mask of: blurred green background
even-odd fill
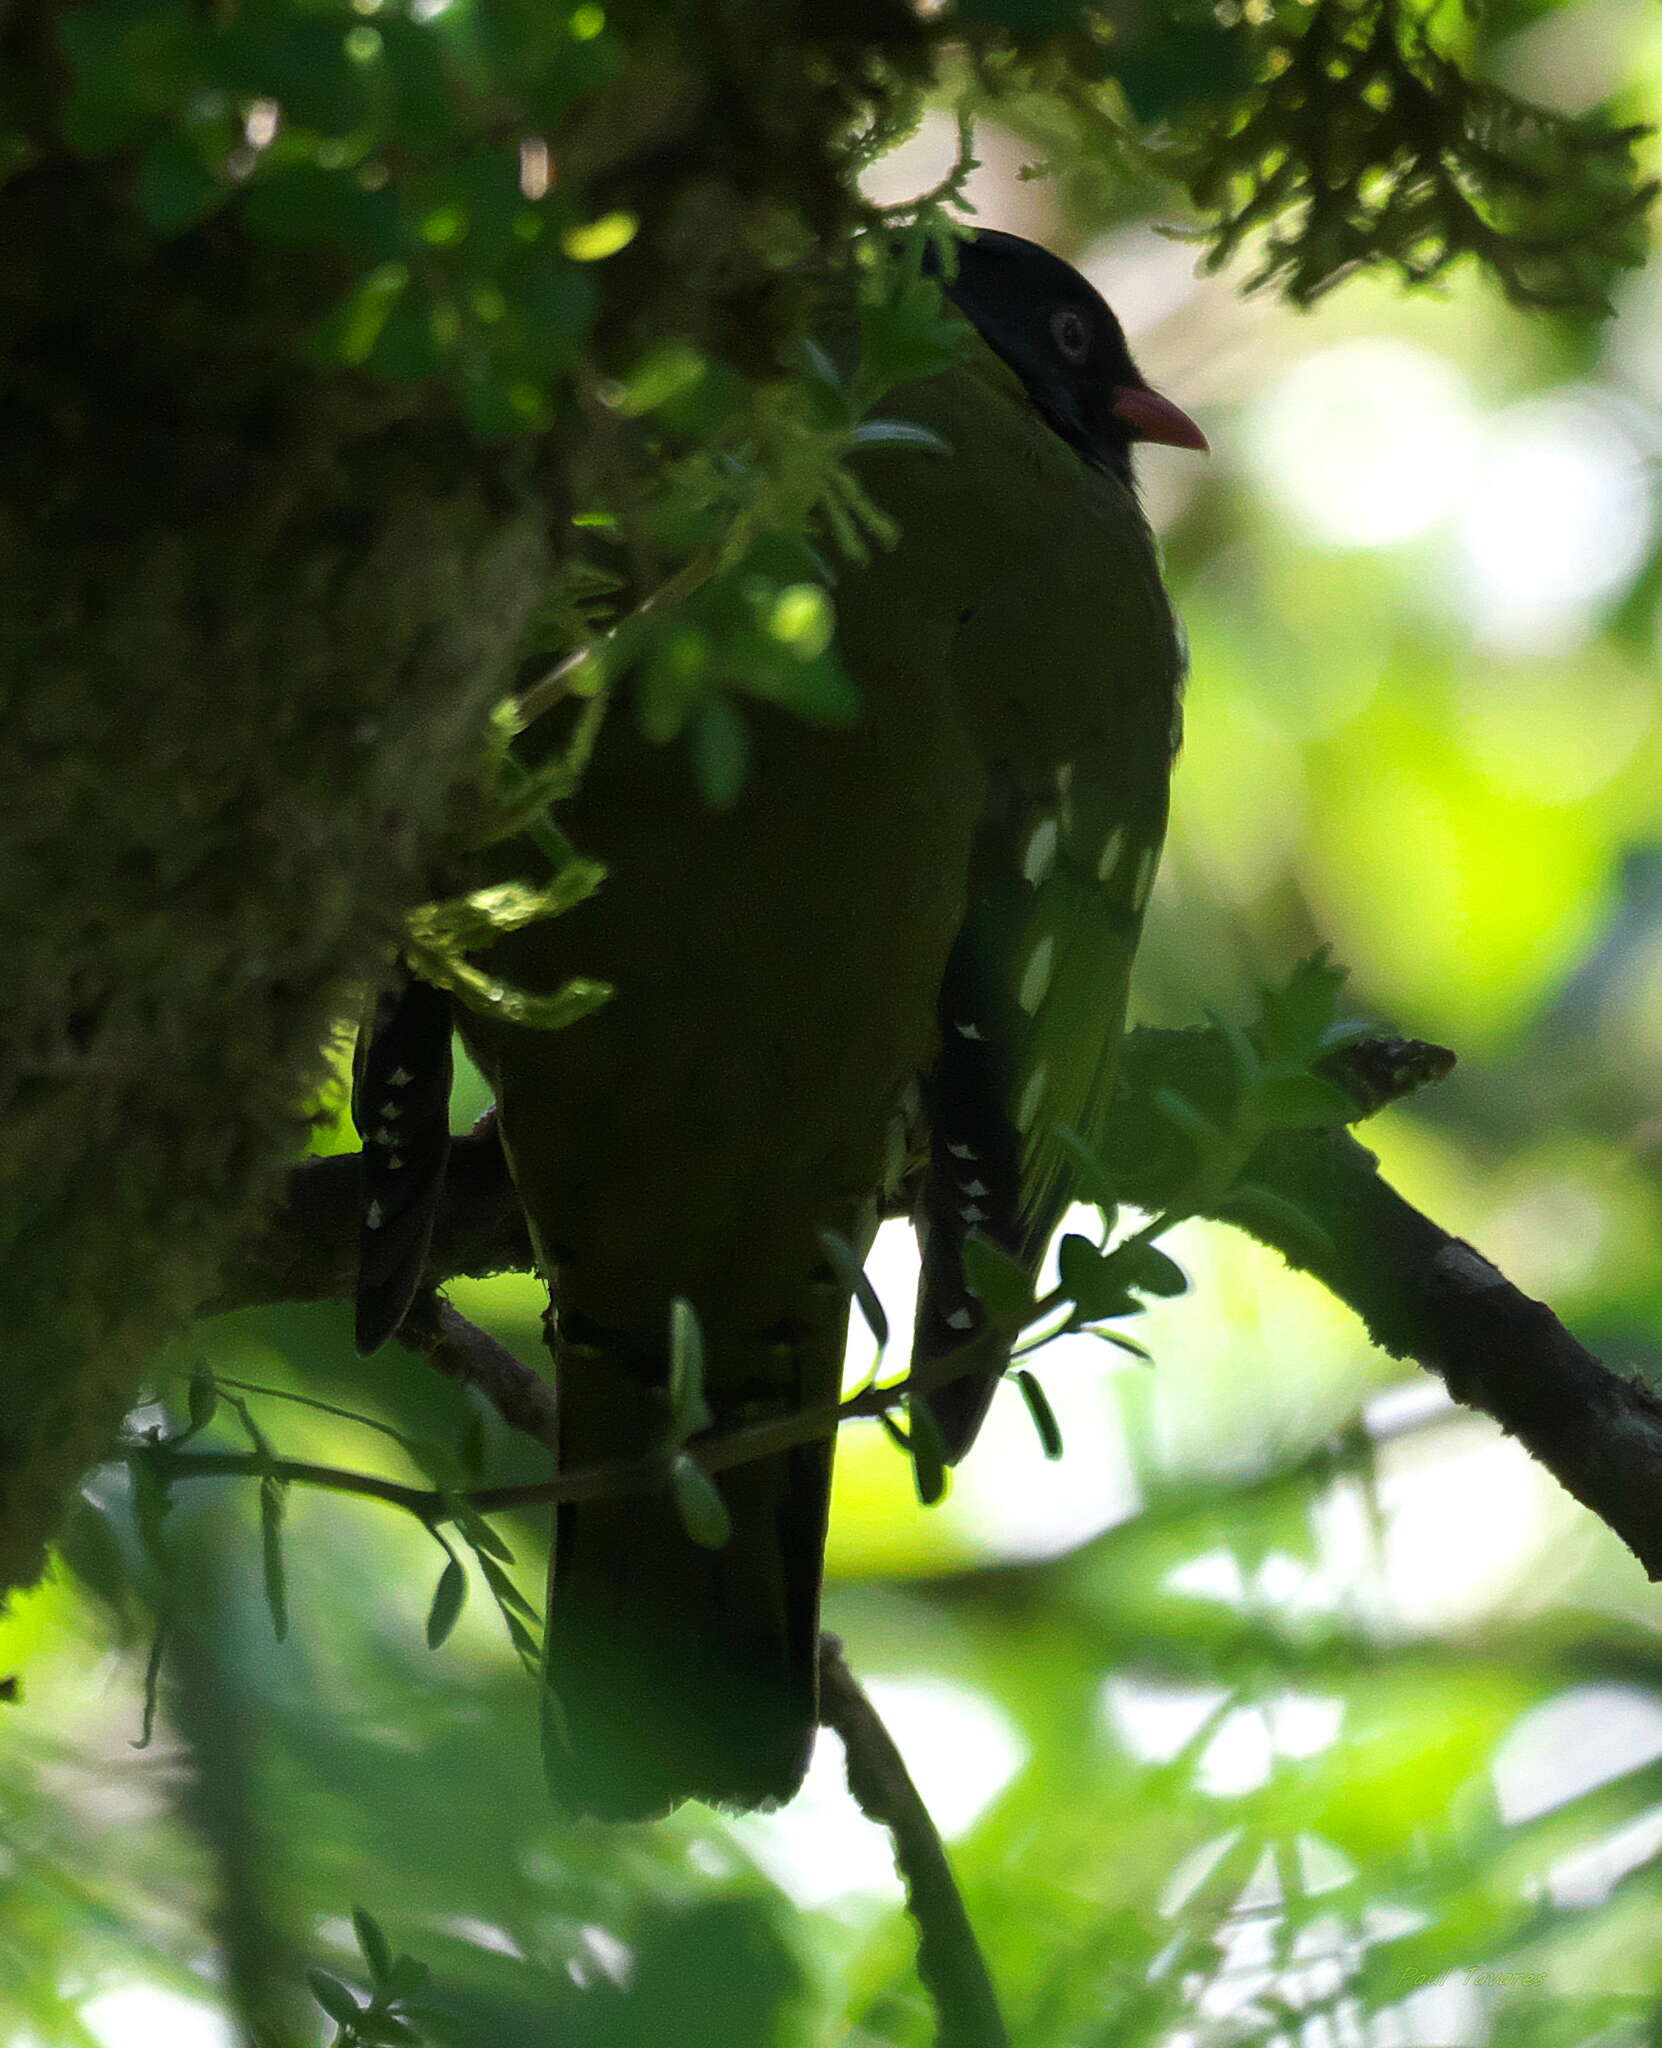
[[[1011,1390],[943,1508],[918,1508],[908,1468],[871,1424],[843,1432],[827,1614],[896,1734],[953,1852],[1022,2048],[1654,2043],[1662,2039],[1662,1726],[1656,1598],[1629,1555],[1489,1427],[1369,1347],[1348,1313],[1240,1238],[1191,1225],[1171,1245],[1195,1284],[1140,1325],[1152,1368],[1078,1337],[1040,1362],[1067,1456],[1048,1465]],[[1194,651],[1187,740],[1135,1008],[1149,1022],[1248,1012],[1255,986],[1325,939],[1351,970],[1348,1011],[1458,1050],[1456,1074],[1367,1133],[1403,1192],[1482,1248],[1607,1359],[1662,1382],[1662,609],[1662,261],[1628,278],[1605,325],[1520,314],[1470,275],[1422,294],[1354,280],[1302,315],[1205,277],[1159,194],[1105,208],[1020,172],[1031,138],[984,126],[969,191],[982,221],[1036,236],[1077,260],[1117,307],[1147,375],[1205,423],[1211,462],[1153,449],[1141,465]],[[783,1815],[733,1822],[692,1811],[650,1831],[562,1831],[538,1786],[531,1689],[479,1575],[453,1636],[430,1653],[423,1624],[444,1556],[403,1516],[294,1488],[287,1519],[289,1636],[277,1643],[261,1592],[256,1503],[240,1484],[187,1487],[156,1537],[177,1560],[154,1740],[138,1752],[155,1567],[133,1540],[120,1467],[100,1474],[55,1575],[0,1626],[0,1671],[23,1675],[0,1782],[0,2039],[19,2048],[215,2048],[261,2011],[271,2039],[328,2040],[334,2028],[302,1995],[309,1966],[364,1984],[349,1913],[361,1905],[433,1973],[423,2037],[466,2045],[919,2043],[929,2030],[886,1843],[851,1807],[828,1739],[803,1797]],[[469,1427],[468,1399],[399,1352],[356,1361],[346,1310],[286,1310],[206,1324],[156,1380],[173,1404],[191,1366],[378,1415],[408,1435],[451,1443]],[[1640,119],[1662,113],[1662,17],[1654,7],[1590,0],[1516,29],[1492,55],[1498,75],[1529,96],[1574,109],[1615,92]],[[423,1480],[400,1445],[319,1410],[264,1401],[256,1412],[282,1452]],[[886,202],[928,187],[952,158],[945,108],[867,178]],[[510,1279],[457,1287],[458,1304],[535,1356],[539,1289]],[[904,1233],[891,1226],[872,1269],[899,1328],[912,1278]],[[502,1525],[535,1605],[545,1533],[530,1517]],[[537,1477],[537,1458],[478,1416],[491,1473]]]

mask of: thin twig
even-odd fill
[[[173,1451],[165,1441],[152,1446],[126,1446],[119,1455],[154,1457],[168,1482],[210,1477],[257,1476],[383,1501],[429,1522],[446,1520],[458,1500],[480,1513],[595,1500],[657,1490],[671,1483],[666,1455],[571,1468],[547,1480],[485,1488],[455,1494],[413,1487],[350,1470],[252,1452]],[[731,1468],[831,1435],[843,1422],[880,1417],[915,1393],[927,1392],[979,1368],[969,1350],[944,1356],[904,1380],[868,1388],[845,1401],[807,1407],[766,1421],[695,1438],[683,1448],[707,1473]]]
[[[865,1817],[887,1830],[918,1936],[917,1971],[935,2006],[938,2020],[937,2048],[1009,2048],[1010,2038],[988,1968],[955,1880],[942,1840],[889,1732],[845,1660],[839,1639],[828,1633],[820,1637],[821,1722],[843,1741],[849,1790]]]
[[[491,1404],[506,1423],[551,1451],[558,1452],[555,1393],[549,1384],[503,1345],[434,1293],[418,1296],[397,1330],[398,1341],[446,1376],[477,1389]]]

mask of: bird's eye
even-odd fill
[[[1053,313],[1050,324],[1052,336],[1059,351],[1068,362],[1075,364],[1083,363],[1088,353],[1090,342],[1089,326],[1083,315],[1076,308],[1064,307]]]

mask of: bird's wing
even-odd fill
[[[1151,536],[1129,491],[1086,466],[1036,422],[1019,474],[985,479],[988,490],[1020,488],[1035,523],[1031,538],[960,623],[951,654],[976,746],[989,766],[989,797],[976,838],[965,916],[942,988],[940,1053],[925,1086],[932,1149],[916,1212],[925,1263],[913,1361],[919,1367],[979,1339],[986,1319],[964,1276],[963,1240],[978,1229],[1035,1269],[1073,1194],[1077,1175],[1064,1132],[1098,1145],[1112,1093],[1131,967],[1163,836],[1184,656]],[[931,1403],[951,1458],[969,1449],[1005,1358],[940,1388]]]

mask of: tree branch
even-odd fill
[[[1482,1254],[1407,1202],[1379,1173],[1376,1157],[1344,1130],[1282,1132],[1261,1142],[1234,1187],[1206,1212],[1248,1233],[1315,1278],[1361,1318],[1375,1344],[1438,1375],[1455,1400],[1492,1418],[1625,1542],[1653,1580],[1662,1578],[1662,1398],[1604,1363],[1576,1340],[1547,1306],[1523,1294]],[[1212,1032],[1138,1031],[1127,1040],[1122,1104],[1107,1150],[1129,1201],[1156,1210],[1187,1180],[1193,1156],[1150,1105],[1174,1073],[1207,1113],[1232,1089],[1228,1049]],[[1367,1114],[1449,1070],[1452,1054],[1414,1041],[1375,1038],[1331,1054],[1322,1069]]]
[[[505,1422],[556,1454],[558,1450],[556,1403],[553,1387],[503,1345],[431,1291],[417,1297],[398,1328],[397,1340],[446,1376],[477,1388],[492,1404]]]
[[[1218,1213],[1314,1276],[1361,1317],[1376,1344],[1439,1375],[1455,1400],[1492,1418],[1628,1545],[1652,1580],[1662,1579],[1662,1402],[1647,1386],[1612,1369],[1577,1341],[1546,1305],[1520,1292],[1485,1256],[1410,1205],[1380,1176],[1374,1156],[1346,1133],[1298,1133],[1265,1144],[1254,1177],[1321,1222],[1329,1242],[1322,1246],[1260,1211]]]
[[[843,1741],[849,1790],[865,1816],[888,1831],[912,1918],[918,1928],[918,1971],[938,2016],[937,2048],[1009,2048],[1010,2041],[990,1974],[955,1880],[941,1838],[894,1741],[845,1660],[839,1638],[825,1633],[820,1640],[821,1722]]]
[[[220,1272],[217,1291],[202,1312],[210,1314],[287,1302],[351,1299],[356,1282],[360,1189],[359,1154],[351,1153],[311,1161],[290,1170],[281,1201],[262,1233],[241,1246]],[[492,1121],[453,1142],[429,1257],[428,1282],[434,1286],[457,1277],[532,1270],[534,1262],[524,1220]]]
[[[1263,1141],[1233,1191],[1207,1212],[1275,1249],[1357,1312],[1378,1345],[1437,1374],[1457,1401],[1491,1416],[1628,1545],[1652,1579],[1662,1578],[1662,1399],[1593,1356],[1543,1305],[1516,1289],[1485,1257],[1404,1200],[1379,1174],[1374,1157],[1346,1132],[1288,1132]],[[344,1298],[351,1291],[357,1178],[356,1156],[316,1161],[291,1172],[284,1204],[266,1233],[227,1269],[215,1307],[222,1309],[280,1300]],[[1150,1106],[1166,1077],[1176,1072],[1190,1095],[1214,1054],[1220,1099],[1231,1085],[1229,1048],[1217,1033],[1141,1030],[1127,1039],[1123,1104],[1104,1151],[1125,1201],[1156,1212],[1185,1184],[1192,1161],[1179,1134]],[[530,1266],[529,1245],[495,1133],[458,1139],[432,1250],[429,1281]],[[688,1447],[711,1472],[826,1434],[842,1421],[891,1409],[923,1381],[905,1381],[855,1398],[706,1438]],[[1365,1114],[1447,1068],[1450,1056],[1411,1041],[1375,1040],[1347,1049],[1328,1069]],[[471,1499],[489,1510],[663,1485],[661,1459],[625,1467],[585,1468],[539,1484],[486,1490]],[[1280,1199],[1268,1205],[1239,1193],[1247,1185]],[[965,1370],[963,1353],[944,1363]]]

